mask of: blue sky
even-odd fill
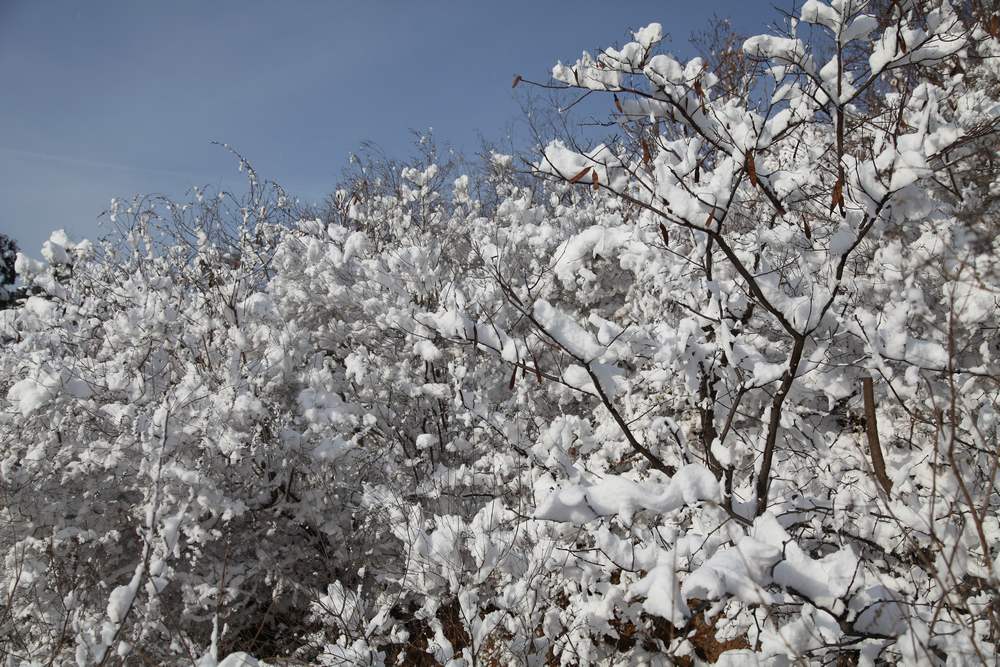
[[[51,229],[64,228],[76,237],[99,237],[98,217],[112,197],[151,192],[179,195],[192,185],[240,186],[233,158],[210,142],[228,142],[251,160],[258,172],[306,201],[317,201],[334,186],[349,154],[364,140],[373,140],[391,155],[407,155],[413,129],[434,128],[435,138],[470,153],[479,147],[478,136],[501,141],[522,114],[510,82],[515,73],[543,81],[556,60],[574,60],[580,52],[626,40],[629,30],[659,20],[671,37],[667,48],[682,57],[693,54],[687,38],[714,15],[730,17],[739,31],[761,31],[777,15],[766,0],[669,0],[633,2],[519,2],[276,2],[236,1],[190,2],[0,0],[0,195],[0,231],[16,238],[27,253],[35,255]]]

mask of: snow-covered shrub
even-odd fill
[[[15,264],[18,247],[15,241],[4,234],[0,234],[0,309],[8,307],[15,297],[15,291],[14,287],[16,280]]]
[[[147,662],[211,664],[237,650],[322,664],[692,664],[696,661],[945,664],[988,662],[996,654],[1000,541],[998,517],[998,175],[993,154],[1000,114],[996,28],[957,15],[947,3],[896,3],[877,20],[858,2],[808,0],[786,35],[753,37],[742,44],[748,95],[722,86],[699,58],[682,64],[660,50],[661,27],[651,23],[627,44],[552,70],[556,85],[609,95],[617,137],[587,150],[558,140],[540,148],[527,185],[509,157],[494,154],[478,183],[427,160],[362,175],[331,195],[326,220],[300,219],[282,191],[251,177],[246,198],[202,192],[184,206],[153,198],[117,204],[111,213],[121,232],[98,246],[53,234],[38,261],[20,255],[16,268],[33,295],[0,318],[0,583],[0,642],[13,660],[102,664],[134,655]]]

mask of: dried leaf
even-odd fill
[[[616,93],[613,95],[614,103],[616,108],[619,113],[624,114],[624,111],[621,103]]]
[[[534,353],[534,352],[529,350],[532,360],[533,368],[536,378],[538,384],[543,384],[543,376],[542,376],[537,358]]]
[[[652,160],[650,150],[648,145],[645,140],[641,140],[642,156],[643,162],[647,165],[651,164]]]
[[[704,226],[707,228],[711,226],[711,223],[715,220],[714,215],[714,210],[713,210],[711,211],[710,211]]]
[[[669,237],[668,232],[664,224],[660,223],[659,228],[663,241],[665,245],[669,246]]]
[[[865,415],[865,429],[867,436],[874,475],[888,496],[891,492],[893,484],[886,471],[886,466],[878,434],[877,416],[872,379],[864,376],[862,383],[863,402]]]
[[[746,170],[751,184],[756,187],[759,186],[753,154],[752,150],[748,149],[746,152]]]
[[[991,36],[997,39],[1000,39],[1000,14],[993,14],[986,23],[985,29]]]
[[[600,189],[600,185],[598,174],[595,168],[592,173],[592,187],[595,191]]]
[[[582,170],[572,177],[569,181],[571,183],[576,183],[580,181],[592,168],[588,166],[582,169]]]
[[[523,80],[521,75],[516,75],[513,80],[512,87],[513,88],[514,88]]]
[[[843,207],[843,182],[842,178],[838,177],[833,189],[829,211],[831,214],[839,204]]]
[[[694,177],[695,183],[700,183],[700,161],[696,163],[694,174]]]
[[[704,113],[705,109],[706,98],[703,87],[701,83],[700,78],[699,78],[694,81],[693,87],[699,99],[701,111]]]
[[[513,392],[513,388],[514,390],[518,367],[515,363],[512,374],[510,378],[508,389]]]

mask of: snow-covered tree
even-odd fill
[[[723,80],[700,58],[681,63],[662,51],[660,24],[640,28],[629,43],[555,67],[547,86],[607,99],[614,136],[599,146],[553,140],[528,159],[529,181],[514,157],[493,153],[477,178],[457,175],[430,150],[412,164],[366,163],[329,198],[323,220],[301,219],[288,196],[239,160],[250,181],[246,196],[200,191],[185,205],[154,197],[116,203],[109,215],[118,232],[97,245],[54,234],[37,261],[20,254],[16,270],[32,295],[0,317],[0,584],[0,644],[11,662],[109,664],[133,656],[148,663],[212,665],[236,651],[321,664],[564,665],[697,663],[966,664],[992,661],[1000,628],[998,488],[998,192],[995,146],[1000,115],[1000,27],[990,15],[955,11],[946,1],[893,3],[877,15],[857,0],[807,1],[781,34],[752,37],[726,59]]]
[[[0,308],[6,307],[14,297],[14,285],[16,281],[15,263],[18,247],[15,241],[11,238],[3,234],[0,234]]]

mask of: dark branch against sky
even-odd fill
[[[101,235],[95,220],[113,197],[154,191],[178,196],[193,185],[240,186],[233,157],[210,142],[228,142],[253,162],[257,170],[307,201],[320,200],[335,184],[350,152],[369,139],[392,155],[407,155],[414,130],[433,128],[436,139],[468,153],[479,148],[479,136],[502,143],[522,114],[511,83],[514,73],[544,81],[556,60],[574,61],[583,45],[592,50],[629,39],[628,30],[658,20],[670,36],[667,48],[679,56],[692,56],[689,36],[715,15],[731,18],[739,31],[763,30],[772,2],[727,0],[615,2],[284,2],[16,2],[0,1],[0,128],[0,232],[14,236],[28,254],[35,254],[51,229],[64,228],[77,238]]]

